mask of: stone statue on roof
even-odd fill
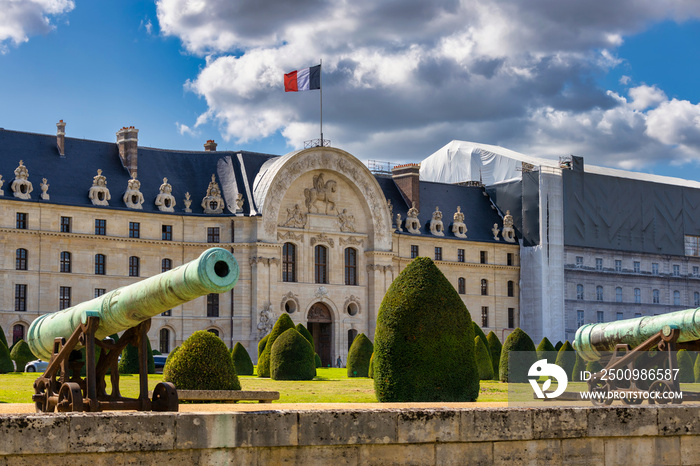
[[[19,166],[14,170],[15,178],[12,183],[11,188],[16,198],[21,199],[31,199],[30,193],[34,190],[32,184],[28,179],[28,169],[23,165],[23,161],[19,160]]]
[[[223,199],[221,196],[221,192],[216,179],[215,174],[212,174],[211,181],[209,184],[207,191],[207,195],[203,198],[201,205],[204,210],[204,213],[211,214],[222,214],[225,204]]]
[[[133,176],[128,182],[128,186],[126,192],[124,193],[123,200],[127,207],[131,209],[136,209],[141,210],[144,199],[143,195],[140,191],[140,182]]]
[[[457,206],[457,210],[453,216],[453,220],[452,231],[455,236],[461,238],[467,238],[466,234],[467,230],[466,224],[464,223],[465,215],[461,211],[461,206]]]
[[[110,205],[108,201],[112,198],[111,197],[109,190],[106,186],[107,182],[106,177],[102,175],[102,170],[98,168],[97,174],[93,179],[93,184],[89,191],[88,196],[91,201],[93,205],[104,206]]]
[[[161,212],[174,212],[174,207],[176,204],[175,198],[172,194],[172,186],[168,182],[168,178],[163,178],[163,182],[159,189],[159,193],[155,200],[155,204]]]

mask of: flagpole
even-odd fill
[[[322,118],[322,92],[323,88],[322,83],[322,59],[320,59],[320,71],[319,75],[320,99],[320,137],[321,137],[320,141],[322,148],[324,145],[323,135]]]

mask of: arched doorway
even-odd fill
[[[314,338],[315,348],[315,352],[320,356],[323,367],[327,367],[332,365],[331,351],[332,341],[332,315],[330,309],[324,303],[318,302],[313,304],[308,313],[307,318],[307,327]]]

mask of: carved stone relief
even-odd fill
[[[140,191],[140,183],[137,179],[132,177],[128,182],[128,186],[126,192],[124,193],[123,200],[128,208],[133,209],[141,210],[144,199],[143,195]]]
[[[461,238],[467,238],[466,231],[467,233],[467,228],[464,222],[465,215],[461,211],[461,207],[457,205],[457,212],[454,214],[453,219],[452,231],[455,236]]]
[[[278,241],[295,241],[300,242],[304,239],[302,234],[296,235],[289,231],[283,234],[278,232]]]
[[[103,206],[107,206],[111,197],[109,190],[107,187],[107,182],[106,177],[102,175],[102,170],[98,168],[97,174],[93,179],[93,184],[89,191],[88,196],[93,205]]]
[[[502,236],[505,241],[511,243],[515,243],[515,233],[513,225],[514,223],[513,218],[508,209],[503,219],[503,229]]]
[[[387,205],[389,212],[389,218],[393,220],[393,206],[391,200],[387,200]],[[392,226],[393,228],[393,225]]]
[[[415,203],[412,203],[412,207],[409,209],[407,218],[405,222],[406,229],[411,233],[416,234],[420,234],[420,223],[418,219],[419,212],[417,208],[415,207]]]
[[[350,237],[346,239],[344,238],[340,238],[339,243],[340,241],[340,246],[351,245],[359,246],[364,247],[364,239],[357,239],[353,237]]]
[[[242,212],[243,210],[244,199],[242,193],[238,193],[236,199],[235,204],[236,202],[236,212]]]
[[[155,203],[159,210],[163,212],[174,212],[174,206],[176,205],[176,201],[172,193],[172,186],[168,182],[168,178],[163,178],[163,183],[159,189],[160,192],[156,198]]]
[[[297,295],[290,291],[284,295],[281,300],[280,307],[282,312],[292,313],[299,309],[299,301]]]
[[[279,226],[297,228],[304,228],[306,224],[307,220],[307,215],[303,213],[302,209],[298,206],[300,205],[296,203],[293,209],[287,208],[287,219]]]
[[[322,242],[326,243],[330,245],[330,247],[334,247],[334,239],[330,238],[323,233],[321,233],[317,236],[315,236],[310,239],[310,245],[313,246],[318,243]]]
[[[222,213],[225,205],[223,198],[221,196],[221,192],[214,174],[212,174],[211,181],[208,186],[207,193],[200,204],[204,210],[204,213],[211,214],[218,214]]]
[[[4,190],[2,189],[2,185],[3,187],[5,181],[2,177],[2,175],[0,175],[0,196],[4,196]]]
[[[318,203],[321,202],[325,204],[325,214],[335,209],[337,194],[337,182],[333,180],[324,181],[323,173],[313,176],[313,187],[304,189],[305,202],[308,212],[312,212],[314,208],[316,213],[319,213]]]
[[[343,211],[338,214],[338,219],[341,232],[355,232],[356,230],[354,224],[355,220],[353,215],[347,213],[347,209],[343,209]]]
[[[47,179],[48,178],[43,178],[41,183],[40,186],[42,192],[40,196],[42,200],[50,200],[50,196],[48,193],[49,185]]]
[[[361,302],[360,298],[353,295],[346,298],[343,308],[350,316],[356,316],[360,311],[360,306]]]
[[[274,315],[271,308],[270,303],[260,311],[259,316],[259,320],[257,326],[258,332],[261,337],[265,335],[271,331],[274,325]]]
[[[432,215],[432,218],[430,224],[430,229],[431,233],[435,236],[444,236],[444,228],[442,220],[442,213],[437,205],[436,208]]]
[[[21,199],[30,199],[30,194],[33,190],[32,183],[28,179],[28,169],[23,165],[23,161],[19,160],[19,166],[14,170],[15,178],[12,183],[11,188],[14,194],[14,197]]]

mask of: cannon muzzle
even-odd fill
[[[582,358],[588,361],[595,361],[601,358],[601,352],[613,352],[617,344],[628,344],[632,347],[636,347],[648,339],[662,331],[665,326],[680,329],[680,334],[677,341],[680,343],[700,340],[700,308],[679,311],[662,315],[637,318],[604,323],[582,325],[576,332],[573,345]]]
[[[33,354],[47,362],[53,355],[54,338],[69,338],[80,325],[87,321],[87,311],[97,311],[100,319],[95,338],[102,339],[110,335],[133,327],[150,318],[186,302],[211,293],[223,293],[232,289],[239,278],[239,267],[233,255],[227,250],[220,248],[212,248],[205,251],[196,259],[173,269],[124,287],[113,290],[104,295],[63,310],[36,318],[29,328],[27,341]]]

